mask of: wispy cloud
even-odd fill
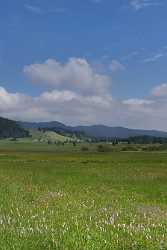
[[[91,2],[95,3],[99,3],[103,1],[101,0],[91,0]]]
[[[66,9],[64,8],[57,8],[59,7],[52,9],[45,9],[45,10],[38,6],[26,4],[25,3],[24,7],[26,10],[30,12],[38,15],[51,14],[57,14],[55,13],[60,14],[66,12]]]
[[[122,59],[124,61],[126,61],[134,58],[140,55],[141,51],[141,50],[136,51],[138,50],[134,51],[133,51],[126,55],[122,56],[121,60]]]
[[[158,61],[159,59],[167,56],[167,53],[163,51],[161,52],[159,52],[151,56],[144,59],[143,62],[145,63],[149,63]]]
[[[120,61],[116,60],[112,60],[111,64],[109,65],[109,69],[113,72],[124,71],[126,68]]]
[[[25,4],[24,7],[26,10],[31,12],[35,14],[43,14],[44,13],[42,9],[38,6],[31,5],[27,4]]]
[[[159,59],[165,55],[161,53],[157,53],[159,54],[154,55],[151,57],[144,59],[144,62],[147,63],[151,62],[155,62]]]
[[[133,51],[125,56],[122,56],[121,59],[122,62],[133,61],[140,63],[148,63],[155,62],[165,57],[167,57],[167,47],[165,44],[164,46],[159,48],[155,50],[149,50],[145,48],[142,48],[138,50],[134,51]]]
[[[146,7],[156,6],[160,6],[162,5],[162,1],[160,0],[131,0],[130,2],[131,8],[132,6],[135,10],[139,10],[142,9]]]

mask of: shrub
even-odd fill
[[[81,151],[89,151],[89,148],[86,146],[82,146],[81,149]]]
[[[100,152],[108,152],[112,150],[108,147],[110,146],[100,144],[100,145],[97,146],[97,151]]]
[[[11,138],[10,141],[17,141],[17,138]]]
[[[150,145],[143,147],[142,150],[145,151],[157,151],[161,149],[160,146],[156,145]]]
[[[138,151],[141,149],[139,147],[133,146],[126,146],[122,148],[121,151]]]

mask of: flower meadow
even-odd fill
[[[0,249],[5,250],[11,249],[16,250],[24,249],[27,250],[50,250],[54,249],[65,250],[80,250],[111,249],[152,250],[167,249],[167,154],[159,152],[155,153],[149,152],[114,152],[106,153],[72,152],[13,152],[8,151],[0,153]]]

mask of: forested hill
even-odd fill
[[[0,117],[0,139],[5,138],[18,138],[27,137],[29,135],[28,131],[27,131],[19,126],[16,122],[11,120]]]
[[[53,122],[41,122],[37,123],[29,122],[18,122],[18,123],[21,127],[26,129],[35,128],[43,128],[54,131],[54,132],[63,134],[74,133],[76,134],[81,133],[88,137],[101,138],[115,138],[115,137],[124,139],[126,138],[140,136],[147,136],[156,137],[167,138],[167,132],[154,130],[153,130],[131,129],[123,127],[111,127],[102,125],[84,126],[69,126],[62,123],[55,121],[51,121]]]

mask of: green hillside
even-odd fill
[[[61,142],[69,141],[73,140],[72,138],[64,136],[52,131],[40,131],[36,129],[29,129],[30,137],[31,135],[31,140],[35,141],[46,142],[52,142],[50,143]]]

